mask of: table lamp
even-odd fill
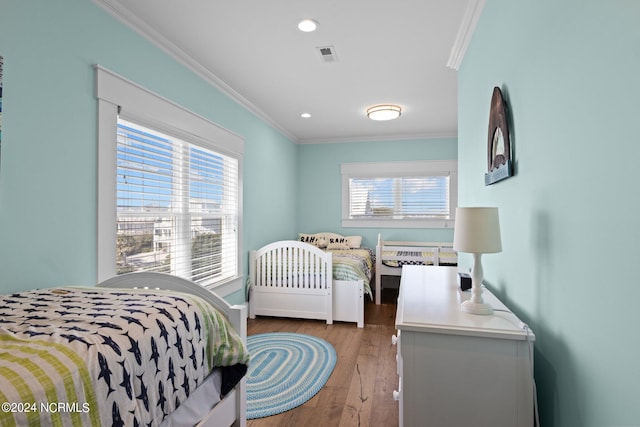
[[[487,253],[497,253],[502,251],[499,221],[498,208],[492,207],[462,207],[456,209],[453,249],[458,252],[471,253],[474,261],[471,276],[472,280],[471,299],[463,302],[461,307],[463,311],[475,314],[488,315],[493,313],[493,309],[490,304],[485,303],[482,297],[483,268],[481,262],[481,255]]]

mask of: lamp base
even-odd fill
[[[481,315],[489,315],[493,314],[493,309],[491,305],[486,303],[474,303],[469,300],[462,302],[461,307],[462,311],[474,314]]]

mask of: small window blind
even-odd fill
[[[341,164],[342,212],[342,227],[410,228],[421,227],[430,228],[452,228],[455,220],[455,210],[457,206],[457,160],[418,160],[414,161],[347,163]]]
[[[349,183],[350,210],[348,218],[409,219],[419,219],[448,218],[450,214],[449,197],[449,176],[412,176],[410,177],[367,178],[350,178]]]
[[[116,269],[118,274],[136,271],[153,271],[164,272],[184,277],[204,285],[215,284],[238,274],[239,170],[237,159],[211,150],[200,144],[193,143],[118,117],[117,148],[117,214]]]

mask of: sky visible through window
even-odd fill
[[[118,124],[117,177],[117,204],[119,210],[165,210],[173,207],[175,191],[184,191],[180,187],[180,165],[181,147],[187,145],[181,141],[137,125],[132,125],[121,119]],[[188,191],[191,200],[197,200],[200,208],[209,211],[214,210],[219,207],[224,196],[224,159],[204,149],[194,146],[189,146],[185,161],[189,168]]]
[[[413,217],[449,215],[448,195],[449,189],[449,178],[445,176],[430,176],[428,177],[413,177],[361,179],[357,178],[351,179],[352,215],[374,215],[378,212],[384,212]]]

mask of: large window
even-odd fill
[[[457,197],[457,163],[453,161],[418,161],[408,162],[352,163],[342,165],[342,223],[344,227],[401,227],[405,228],[424,227],[453,227]]]
[[[208,149],[119,118],[117,142],[117,217],[116,266],[118,274],[136,271],[159,271],[186,277],[196,282],[209,283],[233,277],[237,270],[237,243],[236,232],[238,224],[238,160]]]
[[[234,292],[242,287],[241,271],[242,189],[242,161],[243,143],[240,138],[209,121],[97,65],[97,88],[99,116],[98,278],[99,282],[116,274],[138,271],[157,271],[177,275],[207,286],[224,286],[223,294]]]

